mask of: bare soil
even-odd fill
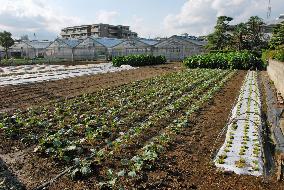
[[[136,184],[138,189],[241,189],[239,190],[247,189],[251,190],[266,189],[284,189],[284,182],[277,182],[275,176],[263,177],[256,177],[244,175],[238,175],[228,172],[222,172],[217,170],[212,161],[213,159],[213,153],[220,148],[224,141],[224,137],[217,141],[216,140],[219,133],[225,125],[231,109],[234,103],[234,99],[238,96],[239,91],[245,72],[243,72],[235,77],[215,96],[214,100],[208,103],[196,116],[192,118],[192,127],[185,130],[182,134],[178,135],[175,142],[171,144],[170,150],[162,156],[154,171],[152,171],[146,174],[145,181],[141,181]]]
[[[35,84],[22,85],[14,86],[0,87],[0,111],[12,111],[19,108],[27,108],[27,107],[40,105],[48,103],[52,100],[57,100],[74,97],[86,93],[91,93],[100,90],[100,89],[118,86],[132,82],[137,80],[141,80],[165,74],[178,71],[182,69],[182,63],[171,63],[171,64],[152,66],[143,67],[133,70],[123,71],[112,73],[101,74],[90,76],[85,76],[54,81],[37,83]]]
[[[212,101],[208,103],[197,113],[191,119],[191,127],[187,128],[181,133],[176,138],[170,145],[168,150],[160,157],[155,167],[150,170],[144,171],[142,180],[135,181],[132,187],[126,187],[126,189],[130,189],[134,188],[139,189],[247,189],[251,190],[262,189],[284,189],[284,183],[276,181],[274,176],[266,177],[241,176],[231,173],[218,171],[212,162],[213,153],[220,148],[224,140],[225,136],[216,141],[218,135],[226,123],[235,99],[238,95],[246,72],[240,70],[224,87],[221,91],[217,93]],[[59,81],[30,85],[0,88],[0,95],[4,100],[0,99],[0,106],[5,105],[2,109],[6,109],[25,108],[31,106],[37,106],[43,104],[50,104],[50,100],[56,100],[93,92],[102,88],[115,87],[134,81],[148,78],[182,69],[180,64],[173,64],[164,66],[144,67],[136,70],[105,74],[95,76],[81,77]],[[17,185],[15,189],[31,189],[44,182],[64,170],[60,163],[48,158],[43,157],[32,152],[34,147],[30,147],[24,150],[20,150],[16,149],[8,153],[3,151],[8,147],[0,147],[0,160],[3,160],[2,165],[0,161],[0,188],[1,190],[1,172],[10,176],[10,181],[14,180]],[[98,180],[96,174],[89,179],[76,181],[73,181],[67,176],[62,177],[48,188],[54,190],[61,189],[97,189],[95,185]],[[16,147],[14,143],[8,141],[3,143],[7,146]],[[16,93],[16,97],[10,97],[4,93],[12,93],[12,89]],[[5,187],[10,187],[11,182]],[[147,134],[151,135],[149,131]]]

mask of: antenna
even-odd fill
[[[267,15],[267,19],[270,19],[271,17],[272,8],[271,4],[271,0],[269,0],[268,4]]]

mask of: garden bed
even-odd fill
[[[240,94],[238,98],[237,103],[232,111],[232,114],[228,124],[227,125],[228,128],[225,142],[219,151],[215,160],[216,166],[223,169],[227,171],[233,171],[238,174],[246,174],[258,176],[263,175],[263,166],[262,129],[261,106],[261,100],[257,77],[257,72],[250,71],[247,76],[245,80],[241,89]]]
[[[71,66],[49,65],[30,65],[11,67],[7,67],[3,68],[4,72],[0,73],[0,86],[17,85],[36,83],[41,82],[58,80],[68,78],[72,78],[87,75],[93,75],[101,73],[116,72],[126,70],[136,69],[135,68],[127,65],[123,65],[119,67],[113,67],[111,63],[99,63],[101,64],[85,65]]]
[[[1,152],[4,160],[19,178],[29,189],[36,187],[62,171],[66,167],[74,165],[74,159],[80,162],[64,179],[69,179],[69,183],[75,183],[68,176],[76,177],[83,175],[85,180],[79,180],[81,188],[97,188],[101,185],[117,187],[121,185],[128,187],[147,170],[148,166],[156,163],[157,156],[167,149],[169,143],[174,140],[176,135],[188,127],[188,118],[202,107],[227,81],[233,75],[233,71],[219,70],[197,70],[176,73],[147,80],[132,83],[116,89],[109,89],[92,94],[82,96],[57,103],[52,106],[44,107],[17,112],[12,115],[2,115],[2,136]],[[21,155],[16,157],[16,162],[8,159],[19,153],[20,150]],[[139,162],[140,167],[131,167]],[[128,165],[121,164],[127,160]],[[138,160],[139,156],[143,164]],[[34,172],[30,174],[31,168]],[[30,147],[35,151],[30,151]],[[153,156],[148,157],[148,153]]]
[[[142,67],[137,69],[120,71],[120,72],[100,74],[89,76],[84,76],[53,81],[35,83],[23,85],[10,86],[0,87],[0,112],[5,111],[32,106],[42,105],[43,104],[48,103],[52,100],[64,99],[65,98],[74,97],[86,93],[90,93],[98,91],[111,87],[114,87],[126,84],[137,80],[141,80],[165,74],[182,70],[181,63],[176,63],[172,64],[163,65]]]

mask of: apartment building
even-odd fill
[[[129,26],[115,25],[103,24],[101,23],[99,24],[85,25],[70,27],[65,28],[61,30],[61,34],[62,38],[67,38],[65,39],[74,38],[83,38],[89,36],[99,37],[118,38],[124,39],[125,38],[133,37],[137,37],[137,33],[131,31]]]

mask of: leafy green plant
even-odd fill
[[[260,70],[265,68],[265,67],[262,61],[256,56],[248,51],[244,51],[240,52],[218,53],[212,53],[201,55],[196,55],[189,57],[184,60],[184,63],[187,67],[192,68],[207,68],[232,69],[244,69],[242,70],[254,69],[256,68]]]
[[[128,56],[122,56],[113,58],[112,62],[114,66],[118,67],[122,65],[140,66],[155,65],[161,64],[165,64],[166,62],[166,58],[163,56],[142,55],[130,55]]]
[[[91,162],[86,160],[80,160],[79,158],[75,158],[74,161],[76,166],[74,170],[71,173],[71,177],[72,179],[76,179],[84,177],[86,177],[92,173],[91,164]]]
[[[238,168],[244,168],[246,166],[246,162],[244,158],[240,158],[237,162],[236,160],[236,163],[235,163]]]

